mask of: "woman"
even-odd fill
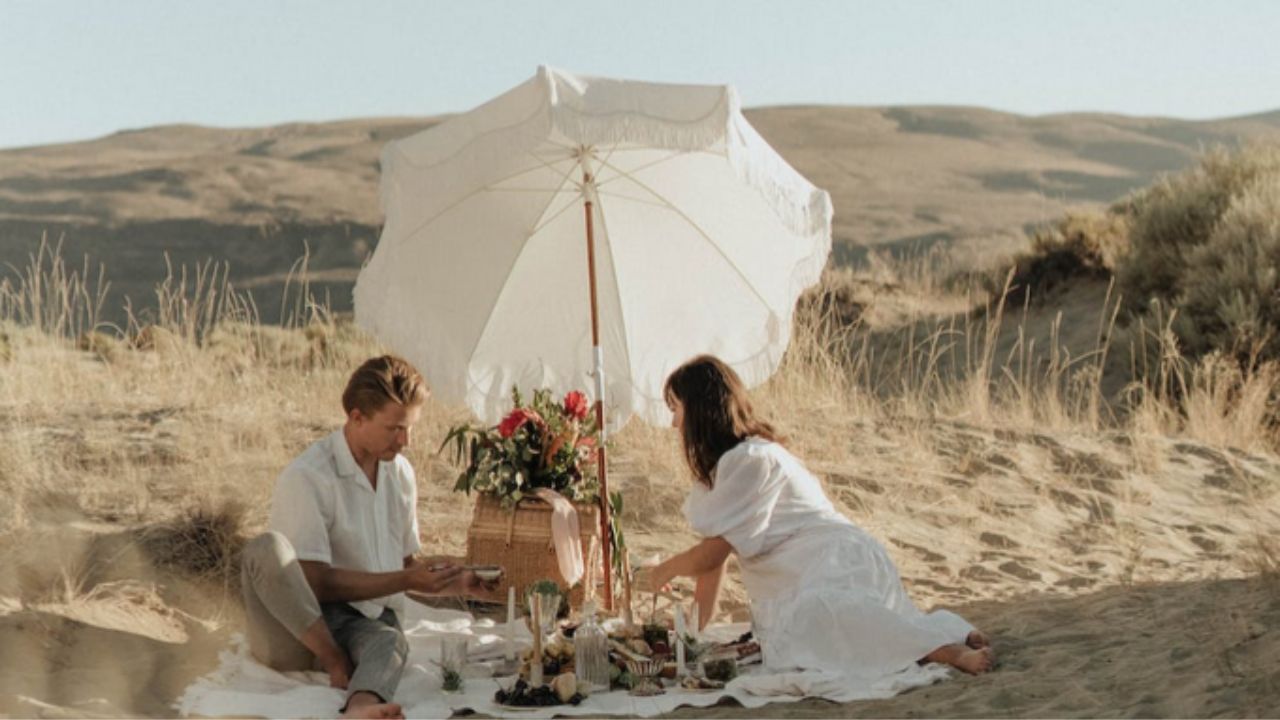
[[[713,617],[728,555],[736,552],[751,602],[753,629],[761,647],[765,667],[772,670],[817,670],[880,679],[922,662],[941,662],[974,675],[989,670],[995,660],[986,637],[962,618],[945,610],[922,614],[907,596],[893,562],[878,542],[839,513],[826,497],[818,480],[783,447],[773,426],[756,417],[740,379],[729,366],[712,356],[699,356],[671,373],[663,390],[695,482],[683,508],[690,525],[704,540],[650,570],[643,582],[651,592],[679,576],[695,577],[701,628]]]

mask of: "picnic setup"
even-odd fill
[[[672,409],[663,384],[674,367],[699,353],[723,357],[748,388],[761,384],[776,370],[790,340],[792,310],[801,292],[817,281],[831,249],[830,197],[793,170],[745,120],[733,87],[661,84],[579,76],[542,66],[532,79],[467,113],[385,146],[382,155],[383,236],[354,289],[356,322],[422,370],[434,397],[469,407],[479,422],[453,427],[439,448],[462,468],[456,483],[460,512],[471,512],[465,565],[507,602],[487,617],[410,601],[400,618],[409,656],[395,699],[409,717],[472,711],[498,716],[601,714],[656,715],[682,705],[711,705],[730,697],[746,706],[813,696],[842,700],[887,696],[946,675],[943,666],[916,664],[888,676],[765,669],[751,623],[705,623],[693,597],[670,587],[638,591],[639,560],[629,553],[619,518],[628,489],[609,485],[609,434],[630,421],[670,425]],[[310,674],[271,671],[241,647],[224,652],[220,669],[189,688],[178,706],[184,715],[330,715],[343,696]]]

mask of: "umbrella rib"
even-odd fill
[[[550,193],[557,194],[563,191],[563,182],[560,187],[554,188],[547,187],[539,188],[489,188],[488,191],[497,193],[501,192],[512,193]]]
[[[597,187],[607,184],[623,177],[631,178],[629,173],[636,173],[642,171],[684,155],[701,154],[708,154],[717,157],[727,157],[727,154],[711,152],[712,151],[699,150],[695,151],[675,151],[670,155],[636,167],[625,173],[619,170],[614,165],[609,165],[609,167],[620,173],[604,181],[597,183]]]
[[[671,160],[686,153],[682,151],[674,151],[669,155],[665,156],[641,165],[627,172],[632,173],[641,171]],[[598,187],[628,176],[628,174],[623,172],[613,165],[608,163],[607,160],[603,162],[606,166],[618,173],[612,177],[597,184]]]
[[[544,221],[538,224],[530,234],[535,235],[569,209],[575,205],[580,196],[573,198],[567,203]],[[544,215],[546,209],[544,207]],[[550,203],[546,206],[549,207]]]
[[[696,231],[741,279],[751,292],[769,312],[773,312],[768,302],[758,291],[754,285],[738,266],[710,236],[700,225],[666,198],[643,182],[614,166],[609,166],[621,175],[626,175],[633,183],[653,196],[669,210],[677,215]]]
[[[616,198],[627,201],[655,207],[666,208],[665,204],[653,200],[637,198],[614,192],[599,191],[598,194],[603,197],[609,197]]]
[[[501,301],[504,292],[500,291],[498,297],[490,308],[489,312],[477,336],[472,348],[467,357],[466,367],[469,368],[482,341]],[[530,244],[530,240],[541,229],[541,225],[528,235],[520,250],[513,259],[508,269],[503,282],[500,287],[505,291],[512,275],[520,260]],[[544,214],[564,186],[569,180],[569,173],[565,173],[560,186],[552,195],[540,213],[539,217]],[[558,215],[574,204],[570,202],[556,214]]]
[[[555,167],[533,153],[529,152],[540,165],[523,169],[508,176],[499,179],[489,184],[478,188],[466,194],[423,221],[412,230],[402,236],[406,239],[415,235],[443,215],[464,202],[481,193],[496,190],[493,186],[516,178],[543,167],[559,172]],[[572,171],[572,166],[569,171],[565,172],[563,177],[567,178]],[[563,159],[570,160],[571,156]],[[563,187],[563,179],[560,186]]]

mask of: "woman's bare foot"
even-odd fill
[[[376,703],[349,707],[340,717],[345,718],[361,718],[379,720],[403,720],[404,716],[401,706],[395,703]]]
[[[359,691],[352,694],[348,699],[346,707],[342,712],[341,717],[346,718],[390,719],[403,720],[404,716],[400,704],[385,702],[377,695],[371,692]]]
[[[923,659],[926,662],[944,663],[964,672],[976,675],[990,671],[994,666],[995,658],[994,653],[990,647],[985,647],[976,649],[960,644],[952,644],[938,648]]]
[[[968,634],[965,644],[972,649],[980,649],[990,647],[990,641],[987,635],[981,631],[976,629]]]
[[[962,671],[975,675],[990,671],[994,666],[995,658],[994,653],[989,646],[977,649],[969,649],[959,654],[952,665]]]

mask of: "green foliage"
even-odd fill
[[[594,502],[598,496],[596,457],[599,436],[594,415],[570,411],[567,402],[556,402],[548,389],[535,390],[531,403],[525,405],[518,389],[513,389],[513,410],[498,426],[484,428],[464,424],[450,428],[439,450],[452,446],[455,464],[465,464],[454,487],[455,491],[488,493],[498,497],[505,507],[512,507],[534,488],[550,488],[574,502]]]
[[[609,522],[611,563],[615,576],[620,577],[625,570],[623,563],[627,551],[624,533],[622,529],[620,520],[623,510],[623,497],[621,491],[614,491],[609,494],[610,511]]]
[[[1183,352],[1195,358],[1218,350],[1247,365],[1280,357],[1280,217],[1280,145],[1245,148],[1232,154],[1220,149],[1207,153],[1196,168],[1167,178],[1127,199],[1121,208],[1130,218],[1130,251],[1117,268],[1118,284],[1130,316],[1147,313],[1154,303],[1173,312],[1169,325]]]
[[[556,611],[556,618],[563,618],[568,617],[570,611],[569,594],[567,590],[551,579],[542,579],[530,584],[525,590],[524,595],[525,599],[524,612],[529,613],[530,604],[528,599],[535,594],[559,598]]]

